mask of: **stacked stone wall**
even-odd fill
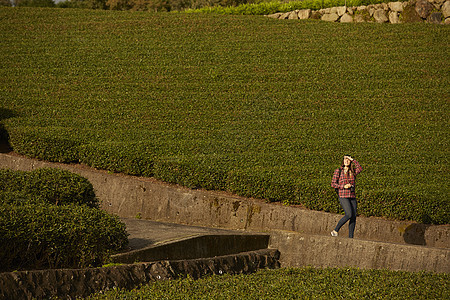
[[[310,9],[299,10],[283,13],[276,13],[267,16],[271,18],[282,19],[298,19],[302,20],[309,19],[319,19],[325,21],[346,23],[357,22],[365,22],[388,23],[396,24],[401,23],[412,23],[423,22],[435,24],[450,24],[450,0],[412,0],[407,2],[394,2],[371,5],[366,6],[350,7],[345,6],[328,8],[314,11]]]
[[[73,299],[77,297],[86,297],[93,293],[119,288],[131,289],[152,281],[182,278],[187,276],[196,279],[206,275],[219,274],[245,274],[254,272],[260,269],[269,268],[274,269],[280,267],[279,259],[280,253],[272,248],[261,250],[217,257],[191,260],[163,261],[131,264],[99,268],[75,269],[56,269],[0,273],[0,299],[50,299],[56,297],[63,299]]]

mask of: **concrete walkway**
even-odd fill
[[[196,226],[190,226],[170,223],[166,223],[140,219],[122,218],[121,221],[125,223],[127,232],[129,235],[129,244],[128,246],[130,251],[142,249],[151,246],[155,246],[168,243],[204,235],[233,234],[242,234],[242,232],[229,230],[218,229]]]
[[[256,251],[268,248],[270,235],[266,234],[252,233],[240,231],[208,228],[204,227],[165,223],[139,219],[121,218],[126,225],[129,236],[129,249],[122,253],[111,256],[114,262],[123,263],[148,262],[166,260],[184,260],[195,259],[231,255],[252,251]]]

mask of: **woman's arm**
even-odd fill
[[[352,163],[354,163],[355,167],[355,175],[358,175],[362,170],[362,168],[358,161],[357,161],[353,159],[352,158]]]
[[[340,169],[338,169],[340,168],[336,169],[333,175],[332,181],[331,182],[331,186],[334,188],[339,188],[339,174]]]

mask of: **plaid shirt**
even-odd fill
[[[332,180],[331,185],[334,188],[338,188],[339,190],[339,198],[356,198],[354,186],[355,188],[355,183],[356,175],[358,175],[362,170],[362,168],[359,163],[355,160],[351,161],[355,166],[355,172],[354,176],[348,176],[350,175],[344,173],[344,171],[342,167],[335,170]],[[353,188],[347,189],[344,188],[345,185],[350,183],[351,184]],[[341,173],[339,177],[339,172]]]

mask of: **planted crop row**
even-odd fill
[[[122,10],[144,11],[157,12],[177,11],[200,12],[230,14],[236,14],[257,15],[291,11],[297,9],[318,9],[336,6],[355,6],[372,4],[384,2],[387,0],[319,0],[293,1],[275,1],[271,0],[267,1],[261,0],[252,1],[240,0],[213,0],[207,1],[203,0],[191,1],[169,0],[165,1],[155,0],[149,0],[145,2],[133,0],[124,0],[120,1],[112,0],[104,0],[76,2],[68,0],[59,2],[55,4],[52,0],[45,0],[43,1],[35,0],[20,1],[16,6],[23,7],[47,7],[70,8],[99,9]],[[10,4],[4,3],[5,6],[11,6]]]
[[[195,188],[227,190],[238,194],[291,204],[301,204],[313,209],[337,212],[340,208],[330,183],[333,172],[340,164],[343,154],[351,153],[365,169],[358,179],[357,188],[361,214],[439,224],[449,223],[448,178],[448,140],[449,55],[445,45],[449,41],[448,27],[413,24],[394,26],[374,24],[356,24],[338,25],[315,21],[297,22],[281,22],[257,16],[217,16],[198,14],[150,14],[146,13],[44,9],[2,9],[0,26],[4,59],[0,62],[2,122],[14,150],[32,157],[55,161],[80,162],[99,168],[131,174],[149,176]]]
[[[394,271],[378,270],[338,269],[329,268],[317,269],[308,267],[296,269],[261,270],[252,275],[215,275],[196,280],[190,278],[155,282],[130,291],[120,289],[93,295],[87,299],[138,299],[147,298],[160,299],[164,298],[179,299],[266,299],[393,299],[445,299],[449,297],[449,274],[413,273]]]

